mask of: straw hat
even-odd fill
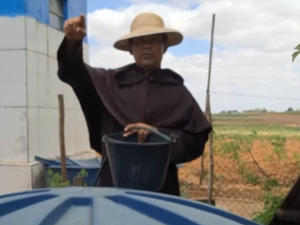
[[[163,33],[167,35],[167,44],[168,46],[172,46],[177,45],[182,42],[183,38],[183,36],[179,31],[172,29],[166,28],[164,24],[164,22],[161,17],[156,14],[152,13],[142,13],[138,15],[137,15],[132,22],[131,26],[130,33],[125,35],[120,38],[114,43],[114,47],[119,50],[128,51],[129,51],[128,44],[128,40],[132,38],[156,34],[161,34]]]

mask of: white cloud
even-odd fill
[[[99,45],[91,47],[91,65],[99,67],[119,67],[134,61],[128,53],[115,50],[112,46],[114,41],[121,36],[129,32],[131,21],[139,13],[147,11],[155,12],[162,16],[167,26],[179,30],[184,34],[185,38],[210,39],[212,13],[216,13],[215,38],[214,43],[225,47],[225,50],[214,50],[213,57],[211,90],[216,92],[249,94],[254,95],[287,97],[288,98],[300,98],[300,57],[292,64],[291,59],[292,50],[300,41],[300,22],[299,18],[300,4],[299,0],[282,1],[276,0],[259,1],[255,0],[242,1],[238,0],[201,0],[198,8],[192,10],[182,6],[182,0],[173,0],[163,3],[154,2],[150,3],[139,0],[135,0],[134,4],[129,7],[116,10],[97,10],[88,15],[88,35],[97,41]],[[163,67],[168,67],[181,74],[184,78],[188,87],[199,102],[203,108],[204,104],[208,70],[208,54],[189,55],[187,51],[187,56],[179,57],[168,53],[164,56]],[[269,109],[284,110],[290,106],[300,108],[300,101],[251,98],[212,94],[212,107],[215,112],[224,109],[235,109],[239,110],[260,107],[265,107]],[[194,3],[198,1],[187,0],[185,4]]]

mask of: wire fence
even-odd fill
[[[253,114],[219,115],[213,120],[214,133],[213,137],[214,159],[213,194],[213,198],[216,206],[248,218],[252,219],[272,207],[286,195],[298,177],[300,169],[300,132],[298,127],[278,125],[270,125],[266,119],[264,123],[256,118],[266,117],[270,116],[270,113]],[[208,194],[209,148],[207,146],[203,155],[204,161],[203,182],[199,185],[200,169],[200,159],[194,161],[185,165],[183,169],[179,173],[181,180],[181,190],[183,196],[195,199],[208,199]],[[300,121],[300,113],[298,118]]]

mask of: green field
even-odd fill
[[[216,132],[221,133],[235,133],[248,135],[255,132],[259,135],[283,135],[294,136],[298,137],[300,134],[300,113],[257,113],[250,114],[212,114],[213,121],[213,125]]]

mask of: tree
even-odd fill
[[[297,50],[292,54],[292,61],[294,61],[296,57],[300,54],[300,44],[299,44],[293,49]]]

